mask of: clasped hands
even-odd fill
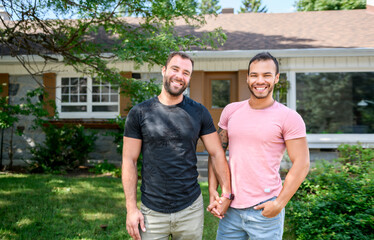
[[[219,195],[217,191],[213,191],[212,193],[211,191],[209,195],[210,199],[210,203],[208,207],[207,206],[207,211],[208,211],[213,215],[218,218],[222,219],[227,210],[231,203],[231,202],[232,201],[227,198],[223,197],[219,197]]]
[[[219,197],[219,195],[217,191],[214,191],[210,192],[210,203],[208,207],[207,206],[207,211],[208,211],[216,217],[222,219],[227,210],[231,203],[231,202],[232,201],[227,198],[223,197]],[[255,210],[263,210],[262,213],[263,216],[268,218],[272,218],[278,215],[284,207],[275,200],[273,201],[269,201],[254,207]]]

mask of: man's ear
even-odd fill
[[[166,71],[166,67],[164,65],[162,68],[161,74],[162,72],[162,76],[164,76]]]
[[[279,72],[276,76],[274,84],[275,83],[276,85],[279,81],[280,74]]]

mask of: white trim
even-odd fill
[[[19,58],[23,58],[30,59],[30,62],[38,63],[39,62],[45,62],[45,59],[37,55],[19,55]],[[0,62],[4,62],[15,63],[19,63],[19,62],[18,58],[10,56],[11,55],[1,55],[0,58]],[[58,60],[58,62],[62,62],[63,61],[63,57],[61,55],[57,55],[53,54],[54,55],[47,55]],[[55,63],[55,61],[50,61],[51,63]]]
[[[314,148],[329,148],[334,149],[338,147],[339,145],[344,144],[350,144],[352,145],[360,143],[363,147],[369,147],[374,148],[374,134],[307,134],[308,146],[313,149]]]
[[[312,48],[310,49],[276,49],[254,50],[237,50],[215,51],[187,51],[186,53],[190,54],[194,59],[197,58],[250,58],[257,54],[261,52],[266,51],[270,52],[273,56],[278,58],[283,57],[325,57],[354,56],[374,56],[374,48]]]
[[[289,75],[290,86],[289,93],[288,91],[289,99],[289,107],[294,110],[296,110],[296,72],[292,71],[290,71],[288,77]]]
[[[374,48],[311,48],[309,49],[273,49],[251,50],[243,50],[203,51],[185,51],[189,54],[195,59],[214,58],[212,59],[223,58],[251,58],[256,54],[264,51],[268,51],[274,56],[278,58],[285,57],[328,57],[351,56],[374,56]],[[14,63],[18,62],[17,58],[7,55],[5,56],[0,56],[0,62],[5,62]],[[20,57],[30,58],[35,62],[45,62],[45,59],[39,56],[35,55],[20,55]],[[59,62],[63,61],[63,57],[59,55],[50,55],[52,58],[57,58]],[[112,54],[103,54],[103,56],[109,56]]]

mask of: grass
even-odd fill
[[[131,239],[126,230],[126,215],[125,200],[120,179],[109,177],[68,177],[53,175],[8,174],[10,175],[0,175],[0,239],[100,239]],[[218,225],[218,219],[213,217],[210,213],[205,212],[203,240],[215,239],[216,232]],[[205,208],[208,204],[208,183],[201,183]]]

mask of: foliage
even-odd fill
[[[12,105],[8,103],[9,97],[0,97],[0,110],[1,108],[0,115],[0,128],[3,129],[11,127],[14,123],[18,121],[18,118],[15,116],[21,112],[21,107],[18,105]],[[0,93],[4,92],[3,91],[3,87],[4,86],[0,85]]]
[[[108,162],[105,158],[104,162],[96,164],[93,168],[88,171],[95,173],[96,174],[109,174],[115,177],[121,177],[121,169],[115,166],[114,164],[108,163]]]
[[[268,10],[266,6],[261,7],[262,3],[261,4],[261,0],[242,0],[243,7],[242,5],[240,8],[239,14],[240,13],[256,12],[259,13],[266,13]]]
[[[221,8],[221,6],[217,4],[219,4],[219,0],[201,0],[199,7],[201,14],[218,14],[218,12]]]
[[[127,90],[120,93],[126,96],[130,97],[131,102],[131,106],[128,106],[128,110],[133,106],[144,101],[156,96],[160,94],[161,90],[161,88],[160,84],[156,83],[156,79],[151,79],[148,81],[143,81],[132,79],[130,79],[131,83],[126,86],[126,82],[122,84],[122,89],[126,89]]]
[[[0,48],[5,50],[0,52],[7,55],[15,56],[30,74],[39,74],[50,70],[47,64],[59,61],[86,75],[94,75],[98,79],[120,84],[123,80],[118,70],[112,67],[114,62],[132,62],[137,66],[147,63],[151,65],[164,63],[170,51],[211,47],[215,48],[224,43],[226,37],[221,29],[203,33],[199,36],[191,35],[188,31],[184,31],[185,27],[201,27],[206,23],[203,15],[197,12],[198,0],[102,0],[70,1],[64,0],[0,0],[5,10],[11,14],[11,21],[0,20]],[[38,56],[45,60],[45,67],[35,67],[34,56]]]
[[[32,115],[34,116],[32,128],[36,128],[46,122],[48,118],[48,111],[45,110],[44,106],[52,103],[46,102],[45,103],[35,100],[42,96],[46,96],[46,94],[42,88],[38,88],[31,91],[27,92],[26,96],[21,99],[25,103],[20,105],[18,104],[12,104],[9,99],[9,96],[5,97],[0,97],[0,126],[2,133],[1,145],[0,168],[2,168],[3,141],[3,135],[4,129],[12,127],[11,136],[13,133],[13,129],[14,125],[18,122],[21,116],[25,116]],[[10,156],[14,155],[13,154],[12,143],[9,147],[9,152]],[[10,162],[9,166],[12,167],[12,156],[10,158]],[[0,85],[0,94],[3,90],[3,86]],[[22,135],[22,132],[16,131],[17,135]]]
[[[112,239],[131,239],[126,230],[126,216],[125,199],[120,178],[96,177],[67,177],[56,175],[31,175],[9,174],[0,176],[0,239],[99,239],[103,240]],[[205,210],[203,240],[214,240],[218,224],[218,220]],[[208,205],[208,183],[200,183],[204,200],[204,210]],[[140,206],[140,186],[137,188],[138,206]]]
[[[298,0],[295,4],[297,11],[315,11],[336,10],[342,10],[361,9],[365,9],[366,7],[366,0]]]
[[[65,125],[60,128],[50,124],[46,124],[42,129],[46,137],[43,145],[41,144],[36,144],[36,146],[30,149],[32,156],[31,160],[33,162],[30,166],[32,172],[56,172],[70,170],[74,169],[85,163],[88,157],[88,154],[94,149],[94,142],[96,139],[95,133],[92,132],[87,134],[87,129],[86,131],[82,125]]]
[[[287,79],[287,75],[285,74],[280,74],[279,80],[277,84],[276,83],[274,87],[273,98],[275,99],[279,102],[283,104],[287,105],[287,94],[290,87],[290,83]]]
[[[373,217],[374,213],[374,197],[372,193],[374,192],[374,166],[373,162],[374,158],[374,149],[364,149],[360,146],[355,146],[343,145],[338,148],[340,156],[335,164],[329,163],[325,163],[312,171],[303,183],[289,205],[286,217],[290,222],[298,239],[374,239]]]

